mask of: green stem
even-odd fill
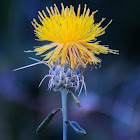
[[[65,123],[67,120],[67,88],[66,90],[65,88],[60,91],[61,92],[62,102],[62,108],[63,122],[63,140],[67,140],[67,124]]]

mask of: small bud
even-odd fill
[[[52,70],[51,75],[54,76],[55,74],[54,70],[53,72]]]
[[[57,82],[59,82],[60,78],[57,76],[55,76],[54,80]]]
[[[61,69],[60,65],[59,67],[58,65],[57,68],[55,70],[56,75],[60,73]]]
[[[75,81],[75,77],[71,77],[70,81],[73,82]]]
[[[64,80],[65,78],[65,74],[62,74],[61,76],[61,80]]]
[[[66,73],[67,78],[68,77],[71,77],[71,70],[69,68]]]

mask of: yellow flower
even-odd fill
[[[41,23],[41,25],[37,23],[37,22],[34,18],[32,24],[34,26],[35,30],[34,29],[35,35],[39,38],[36,40],[43,41],[50,41],[51,43],[43,46],[39,46],[32,51],[26,51],[29,52],[37,52],[36,55],[40,55],[44,53],[47,53],[42,56],[45,56],[43,60],[47,60],[48,64],[52,64],[57,60],[59,59],[61,61],[61,65],[65,63],[65,62],[69,62],[71,66],[72,70],[73,69],[79,64],[80,64],[85,68],[87,64],[87,63],[92,64],[96,64],[101,62],[101,60],[94,55],[102,53],[105,54],[111,53],[118,54],[118,50],[112,50],[102,45],[99,45],[99,41],[96,41],[98,36],[100,36],[104,34],[107,27],[112,21],[112,19],[105,27],[101,27],[101,23],[106,19],[104,17],[99,23],[95,23],[94,20],[94,14],[98,11],[92,12],[90,15],[90,8],[86,9],[86,5],[85,5],[83,13],[81,15],[80,12],[81,7],[80,4],[77,10],[77,13],[74,12],[74,7],[71,5],[69,9],[67,5],[66,9],[61,3],[62,9],[60,13],[56,5],[54,3],[54,8],[50,6],[50,10],[47,6],[46,9],[49,15],[48,17],[44,11],[44,10],[38,12],[39,16],[38,17]]]

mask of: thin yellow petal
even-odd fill
[[[95,11],[90,14],[90,10],[85,3],[84,8],[84,9],[81,15],[80,13],[81,7],[80,3],[77,9],[77,13],[75,13],[74,6],[70,5],[70,7],[66,6],[65,8],[62,2],[61,5],[62,9],[59,13],[59,11],[55,3],[53,7],[49,7],[51,8],[46,7],[47,13],[48,11],[49,17],[42,9],[42,12],[38,11],[38,17],[41,24],[40,24],[34,19],[33,18],[33,22],[31,22],[35,29],[34,31],[37,38],[36,40],[43,41],[48,41],[53,42],[48,45],[45,45],[41,47],[36,48],[32,51],[26,51],[29,52],[36,52],[36,55],[40,55],[44,53],[46,53],[44,56],[44,60],[48,60],[48,63],[52,64],[53,63],[59,59],[61,63],[62,66],[66,61],[70,63],[72,69],[73,69],[78,65],[80,64],[85,68],[88,62],[90,65],[91,63],[95,64],[101,62],[101,60],[95,56],[95,54],[99,55],[101,53],[106,54],[111,53],[116,54],[120,53],[116,50],[113,50],[108,47],[99,44],[99,41],[97,41],[97,37],[102,35],[105,33],[105,29],[109,26],[112,21],[112,19],[105,27],[101,27],[102,22],[106,19],[102,17],[102,19],[99,23],[95,23],[94,16],[94,15],[98,10]],[[50,52],[50,49],[54,49],[52,50]]]
[[[35,53],[36,51],[38,56],[39,55],[52,48],[58,45],[58,43],[53,43],[51,44],[42,46],[42,47],[35,48],[34,51]]]
[[[68,44],[67,42],[63,50],[62,51],[62,52],[61,65],[64,64],[66,57],[67,52],[66,52],[69,46],[69,42]]]

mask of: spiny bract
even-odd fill
[[[60,60],[57,60],[56,62],[51,65],[50,69],[49,74],[44,77],[40,83],[40,85],[38,86],[40,86],[46,77],[50,77],[49,84],[48,83],[48,87],[51,91],[51,88],[54,88],[55,91],[58,91],[62,89],[63,88],[69,89],[74,87],[75,91],[79,91],[79,96],[81,92],[83,87],[85,88],[85,93],[86,91],[86,86],[84,80],[84,76],[82,74],[83,68],[79,65],[78,65],[73,69],[70,68],[70,64],[67,63],[69,62],[67,62],[62,65],[60,65]]]

